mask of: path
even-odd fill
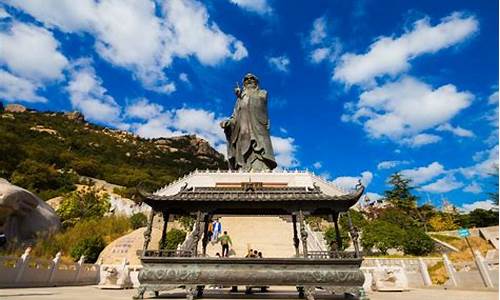
[[[0,289],[0,299],[25,300],[85,300],[89,299],[98,300],[106,300],[125,299],[130,300],[136,290],[101,290],[93,286],[85,286],[83,287],[32,288],[14,289]],[[369,293],[370,300],[441,300],[445,299],[454,300],[497,300],[499,296],[498,292],[488,291],[474,291],[452,290],[430,289],[417,289],[407,292]],[[269,295],[265,295],[256,293],[250,296],[245,296],[242,292],[235,294],[230,294],[226,288],[222,293],[218,292],[208,291],[203,299],[222,299],[226,300],[237,299],[249,299],[253,300],[264,299],[284,299],[297,300],[297,294],[292,292],[292,288],[282,287],[272,287]],[[180,290],[171,294],[163,294],[162,299],[185,299]],[[329,296],[330,297],[316,297],[319,299],[340,299],[342,298]]]

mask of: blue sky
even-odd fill
[[[492,1],[294,1],[260,0],[167,1],[132,0],[36,0],[26,1],[0,0],[0,100],[18,103],[41,110],[64,111],[81,110],[89,121],[130,131],[145,137],[155,137],[194,133],[206,138],[217,149],[224,151],[224,136],[217,123],[231,114],[234,103],[233,87],[248,72],[255,73],[269,94],[269,109],[274,148],[281,168],[310,170],[350,189],[360,178],[368,187],[372,200],[385,191],[387,177],[397,170],[412,179],[422,203],[429,201],[439,206],[444,198],[466,210],[477,207],[491,207],[487,193],[493,189],[490,174],[498,162],[498,2]]]

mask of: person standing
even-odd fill
[[[229,246],[232,246],[232,242],[230,237],[225,230],[223,235],[219,237],[217,241],[221,243],[222,249],[222,257],[228,257],[229,250]]]
[[[217,241],[222,231],[222,226],[218,219],[216,219],[213,223],[212,225],[213,229],[212,241]]]

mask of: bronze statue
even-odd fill
[[[243,80],[243,90],[237,85],[235,92],[237,98],[233,114],[230,119],[224,121],[220,124],[224,131],[228,142],[227,149],[229,165],[230,170],[259,171],[272,170],[277,166],[269,133],[269,122],[267,106],[267,91],[260,89],[258,78],[252,74],[247,74]]]

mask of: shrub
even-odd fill
[[[130,217],[130,222],[133,230],[146,226],[147,224],[147,217],[142,213],[136,213]]]
[[[392,248],[401,249],[403,241],[405,236],[405,232],[402,228],[395,224],[390,223],[382,220],[374,220],[370,225],[365,226],[361,239],[361,245],[365,251],[370,252],[372,248],[376,248],[383,254],[387,254],[387,250]]]
[[[90,218],[101,218],[110,208],[109,196],[106,194],[99,194],[98,189],[91,187],[93,188],[87,188],[81,191],[76,191],[69,194],[65,195],[56,213],[59,215],[64,226],[70,226],[75,224],[78,220]]]
[[[423,230],[416,228],[413,228],[406,230],[406,235],[403,244],[403,250],[405,254],[410,255],[420,256],[425,255],[431,253],[434,249],[434,242]]]
[[[186,237],[186,233],[185,231],[173,228],[167,232],[166,242],[163,245],[160,240],[159,248],[165,250],[176,250],[179,244],[180,244],[184,241]]]
[[[449,214],[441,213],[443,214],[437,214],[430,218],[428,222],[430,226],[431,226],[433,231],[441,231],[454,230],[458,228],[459,227],[455,224],[453,216]]]
[[[177,218],[177,220],[185,231],[190,232],[193,230],[194,222],[195,224],[195,218],[192,216],[188,215],[186,216],[181,216]]]
[[[83,254],[85,262],[94,263],[96,262],[102,250],[105,248],[106,244],[102,237],[98,235],[94,235],[79,241],[70,251],[70,254],[74,261],[78,261]]]
[[[326,242],[329,249],[332,250],[331,247],[334,242],[336,243],[336,235],[334,227],[329,227],[325,230],[324,234],[324,238]],[[340,249],[336,249],[341,251],[345,249],[349,246],[350,242],[350,238],[346,231],[340,229],[340,233],[342,245],[341,245]]]

